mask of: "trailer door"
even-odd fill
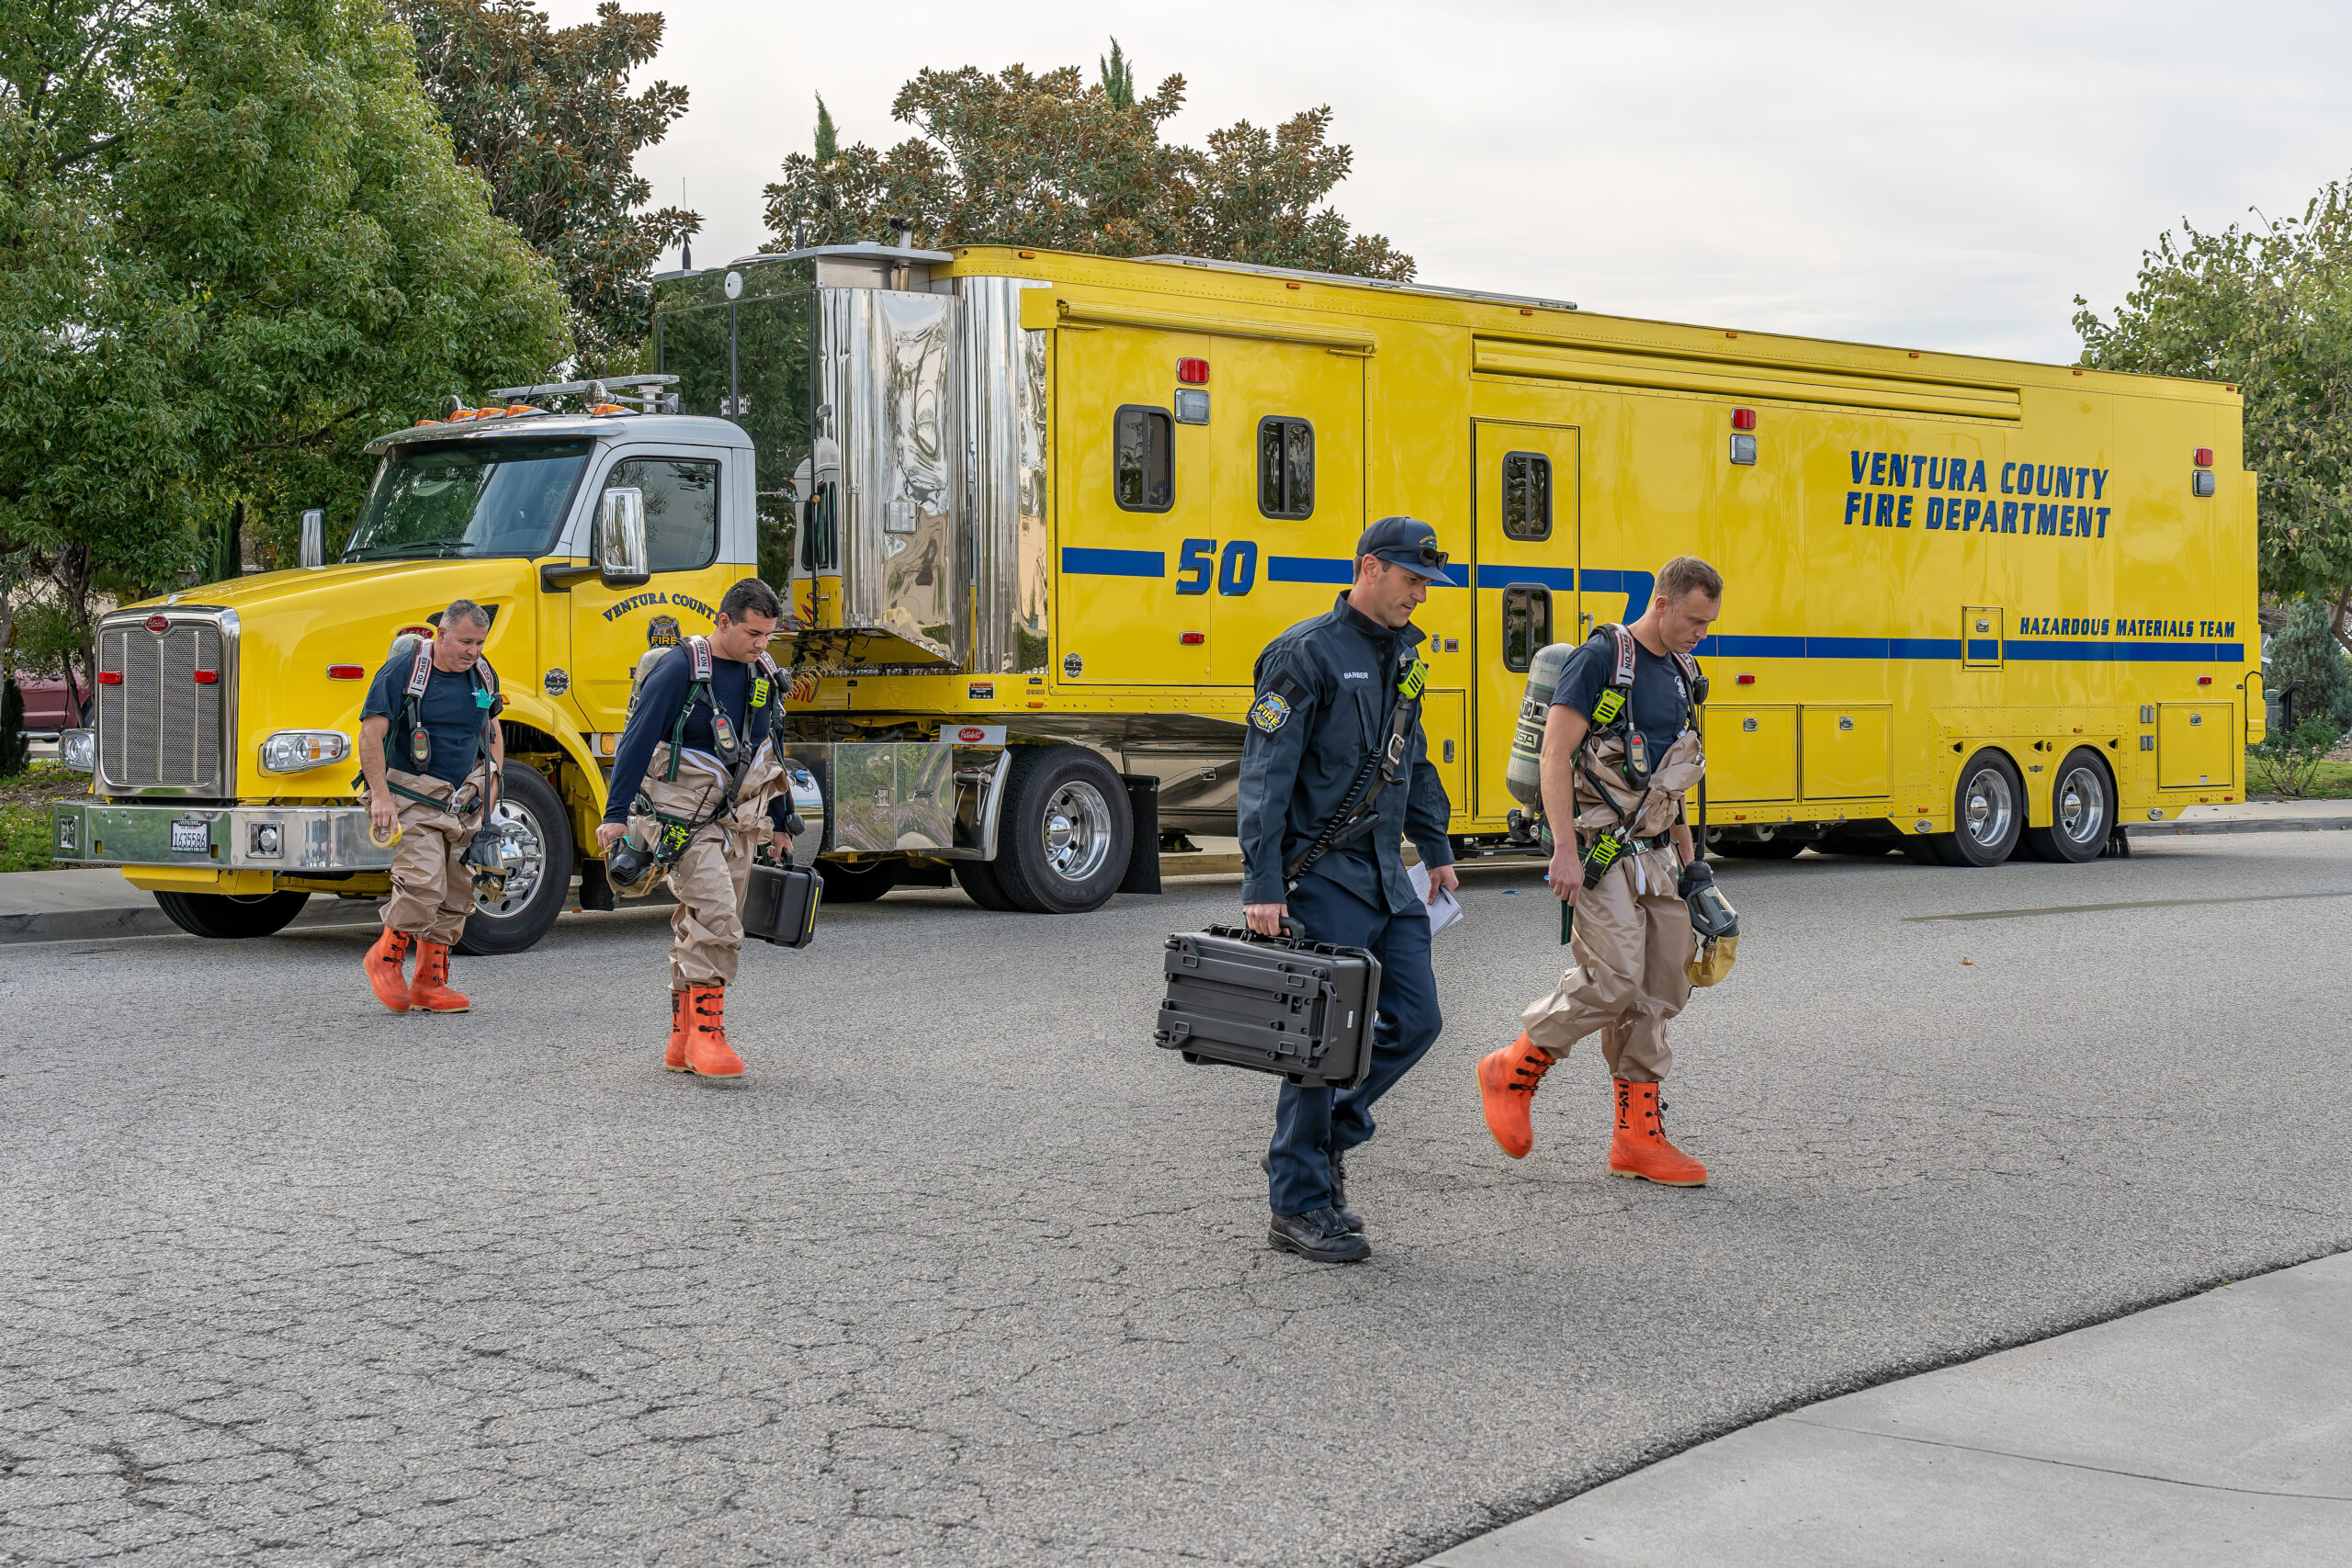
[[[1530,665],[1536,651],[1549,642],[1578,640],[1576,590],[1579,532],[1579,431],[1575,427],[1482,421],[1474,424],[1473,510],[1476,523],[1469,570],[1476,592],[1472,811],[1476,827],[1498,829],[1515,803],[1505,787],[1504,773]]]
[[[1201,333],[1114,326],[1057,331],[1055,466],[1058,473],[1054,609],[1057,645],[1052,679],[1091,685],[1196,683],[1210,677],[1209,602],[1214,583],[1196,586],[1181,564],[1187,540],[1213,536],[1209,425],[1178,420],[1179,360],[1205,357],[1214,340]]]

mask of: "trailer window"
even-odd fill
[[[1280,417],[1262,418],[1258,428],[1259,493],[1261,514],[1271,518],[1306,519],[1313,511],[1313,431],[1307,421]]]
[[[1114,501],[1121,510],[1166,513],[1172,507],[1172,423],[1170,414],[1161,409],[1129,405],[1119,408],[1114,414]]]
[[[707,566],[717,558],[718,463],[663,458],[628,459],[613,466],[603,489],[636,488],[642,491],[650,568],[654,572],[694,570]],[[601,541],[592,541],[590,559],[601,558]]]
[[[1550,591],[1543,586],[1507,585],[1503,592],[1503,647],[1506,670],[1522,673],[1530,668],[1536,652],[1552,641],[1552,610]]]
[[[1548,538],[1552,530],[1552,469],[1548,457],[1536,453],[1514,452],[1505,455],[1502,463],[1503,532],[1507,537],[1516,540],[1541,540]]]

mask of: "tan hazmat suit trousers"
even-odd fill
[[[443,946],[454,945],[475,906],[472,874],[461,859],[472,835],[481,824],[479,807],[486,786],[486,770],[479,769],[467,781],[461,804],[474,808],[461,816],[448,807],[454,790],[446,780],[387,768],[387,781],[434,797],[442,804],[429,806],[395,794],[396,818],[401,832],[390,871],[390,894],[379,909],[382,923],[390,930]]]
[[[697,830],[667,875],[666,882],[677,903],[671,919],[670,988],[730,985],[736,977],[744,934],[741,909],[753,856],[774,829],[765,813],[782,781],[782,768],[764,741],[737,794],[735,804],[717,821]],[[706,757],[692,752],[682,758],[676,781],[667,779],[670,748],[666,742],[655,747],[641,786],[642,795],[662,813],[691,821],[707,814],[728,783],[727,774]],[[661,825],[648,813],[630,817],[630,832],[639,844],[658,846]]]
[[[1577,893],[1569,944],[1573,962],[1554,992],[1524,1010],[1522,1022],[1531,1042],[1555,1058],[1565,1058],[1576,1040],[1600,1030],[1604,1060],[1612,1077],[1634,1082],[1662,1082],[1673,1060],[1665,1025],[1686,1007],[1691,989],[1685,966],[1695,948],[1688,905],[1676,892],[1682,863],[1670,843],[1612,866],[1595,887]],[[1633,813],[1632,831],[1643,840],[1663,836],[1681,814],[1683,797],[1703,774],[1704,761],[1699,733],[1688,729],[1657,763],[1649,790],[1635,793],[1621,780],[1623,739],[1614,736],[1591,742],[1594,768],[1575,777],[1581,842]],[[1601,800],[1593,785],[1596,775],[1608,786],[1611,799]]]
[[[1531,1042],[1556,1058],[1566,1058],[1573,1043],[1598,1029],[1604,1060],[1612,1077],[1634,1082],[1662,1082],[1672,1062],[1666,1024],[1687,1005],[1690,989],[1685,964],[1694,949],[1689,906],[1675,893],[1680,869],[1678,852],[1667,846],[1611,868],[1595,887],[1578,892],[1571,929],[1571,965],[1554,992],[1524,1010],[1521,1021]]]

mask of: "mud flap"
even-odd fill
[[[1161,894],[1157,795],[1160,781],[1155,776],[1121,774],[1128,796],[1132,825],[1131,854],[1124,880],[1117,890],[1122,894]]]

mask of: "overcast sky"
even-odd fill
[[[2184,217],[2203,227],[2296,211],[2328,180],[2352,172],[2352,5],[1995,5],[1686,4],[1670,8],[1575,4],[1072,3],[761,6],[703,0],[624,0],[667,15],[665,50],[650,72],[691,88],[690,111],[640,163],[664,204],[685,198],[705,219],[695,259],[709,265],[763,243],[762,190],[787,152],[808,150],[820,91],[848,141],[888,146],[911,132],[888,118],[897,87],[921,67],[1094,64],[1114,33],[1136,62],[1139,90],[1182,72],[1189,100],[1169,134],[1186,142],[1241,118],[1265,124],[1327,102],[1356,166],[1333,200],[1357,229],[1381,232],[1417,259],[1423,281],[1572,299],[1592,310],[2063,362],[2075,356],[2072,297],[2110,309],[2132,282],[2141,252]],[[594,0],[542,0],[559,23],[592,17]]]

